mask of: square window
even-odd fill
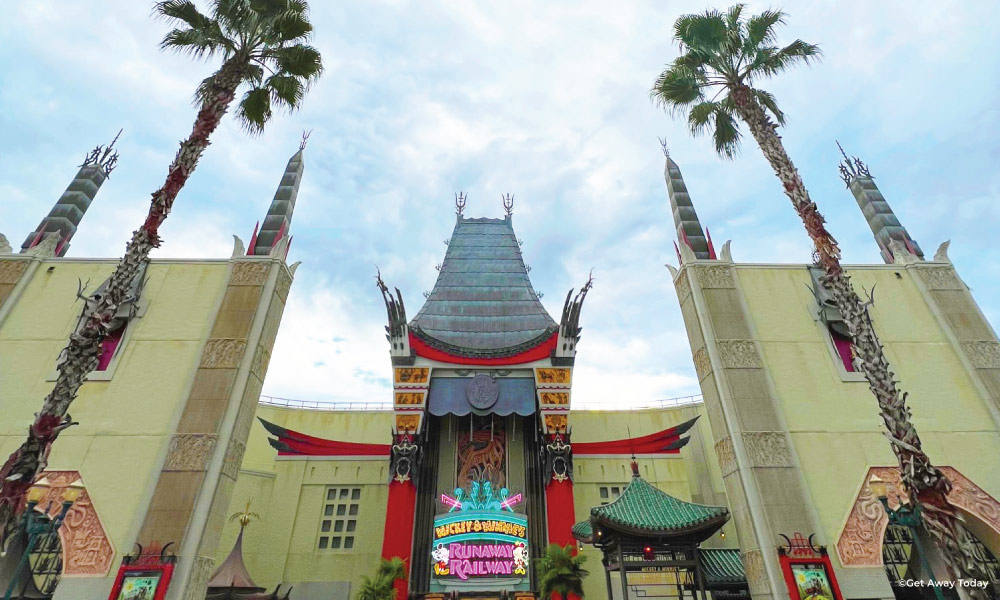
[[[349,490],[345,488],[340,490],[340,498],[342,499],[346,499],[348,495],[349,491]]]
[[[358,515],[359,505],[355,504],[351,504],[349,511],[349,516],[354,516]]]
[[[335,500],[336,498],[336,490],[334,489],[329,489],[327,493],[327,500]]]
[[[341,538],[339,537],[332,537],[331,540],[330,548],[335,549],[337,549],[341,547]]]
[[[599,488],[600,494],[600,498],[605,499],[607,499],[609,496],[607,487],[601,487]]]
[[[356,520],[349,520],[347,523],[347,527],[346,531],[349,532],[354,532],[356,527]]]
[[[338,505],[336,515],[339,516],[343,516],[346,514],[347,506],[348,505]]]
[[[611,493],[614,497],[618,497],[620,494],[620,488],[618,487],[612,487],[611,489]]]
[[[325,549],[328,547],[328,543],[329,541],[328,537],[320,537],[319,540],[319,548],[321,549]]]
[[[360,499],[361,492],[361,488],[356,488],[352,490],[351,498],[352,500],[356,500]]]
[[[335,523],[335,532],[342,532],[344,527],[344,521],[342,520],[337,520]]]
[[[324,532],[330,532],[331,522],[330,520],[325,520],[323,521],[322,522],[321,531]],[[339,525],[339,520],[338,523]]]
[[[334,512],[334,505],[326,505],[325,508],[324,512],[324,516],[332,516]]]
[[[347,549],[353,548],[354,538],[355,537],[349,536],[344,539],[344,548]]]

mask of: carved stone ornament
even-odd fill
[[[270,357],[270,351],[263,345],[258,343],[251,365],[251,372],[263,381],[266,375]]]
[[[426,385],[429,379],[430,368],[401,367],[394,368],[394,384],[407,386]]]
[[[0,284],[16,284],[28,265],[28,261],[24,260],[2,260],[0,263]]]
[[[163,469],[165,471],[204,471],[214,451],[217,441],[217,434],[176,434],[170,439],[167,457]]]
[[[676,279],[675,284],[676,293],[680,304],[683,304],[690,294],[691,292],[690,284],[687,271],[685,271]]]
[[[229,444],[227,448],[222,467],[222,473],[231,479],[235,481],[238,477],[239,472],[246,449],[246,444],[236,438],[230,440]]]
[[[901,485],[899,469],[894,467],[872,467],[865,472],[862,486],[849,513],[848,519],[836,544],[837,553],[843,565],[850,567],[874,567],[883,565],[882,552],[883,537],[888,524],[888,518],[881,504],[871,491],[868,483],[873,474],[886,482],[890,507],[896,509],[899,505],[898,497],[907,497]],[[1000,536],[1000,503],[951,466],[940,468],[953,484],[953,488],[947,497],[953,505],[977,518]]]
[[[184,600],[204,600],[207,591],[209,579],[215,568],[215,562],[214,558],[197,555],[195,558],[189,582],[184,596]]]
[[[465,388],[467,400],[473,408],[481,410],[486,410],[495,404],[499,396],[499,385],[489,374],[477,374],[467,383]]]
[[[972,342],[962,342],[961,347],[975,368],[980,368],[984,369],[989,368],[1000,368],[1000,344],[994,341],[976,341]]]
[[[916,270],[929,289],[945,289],[960,290],[964,289],[953,268],[949,267],[928,267],[926,268],[919,268]]]
[[[416,486],[417,467],[422,453],[420,446],[412,442],[410,436],[403,434],[391,448],[390,463],[390,483],[394,480],[400,483],[412,480]]]
[[[715,444],[715,449],[722,474],[726,475],[735,470],[737,466],[731,438],[727,436]]]
[[[783,432],[743,432],[742,436],[747,455],[753,467],[789,467],[794,465],[787,435]]]
[[[540,404],[545,405],[561,406],[568,407],[570,402],[570,396],[569,392],[561,391],[542,391],[539,392]]]
[[[84,490],[67,512],[64,521],[58,532],[62,547],[63,576],[79,576],[102,577],[107,575],[113,561],[115,552],[88,492]],[[47,471],[43,473],[50,486],[44,498],[38,504],[34,509],[45,514],[47,506],[48,517],[54,517],[61,509],[61,499],[64,489],[71,484],[80,480],[80,473],[76,471]]]
[[[549,385],[552,386],[570,386],[572,370],[569,368],[537,368],[535,371],[536,383],[543,386]]]
[[[771,591],[761,550],[756,549],[742,553],[741,557],[743,562],[750,594],[765,594]]]
[[[207,340],[202,356],[200,366],[204,368],[236,368],[241,361],[246,348],[246,340],[242,339],[220,338],[216,338]]]
[[[718,340],[717,345],[723,367],[728,368],[762,368],[762,362],[757,350],[756,346],[751,340]]]
[[[698,281],[702,288],[734,288],[734,283],[732,276],[731,268],[727,266],[710,266],[704,267],[700,266],[695,268],[697,275]]]
[[[402,392],[398,391],[394,393],[395,405],[414,406],[422,406],[424,402],[425,393],[421,391],[417,392]]]
[[[711,361],[705,346],[703,346],[693,353],[693,358],[694,364],[699,381],[703,380],[712,370]]]
[[[395,415],[396,431],[402,433],[417,433],[419,429],[421,414],[411,411],[410,414],[397,412]]]
[[[252,285],[263,285],[266,280],[271,264],[265,261],[239,261],[234,264],[230,280],[229,285],[239,286]]]
[[[276,283],[275,292],[284,303],[286,301],[292,282],[292,278],[288,270],[283,269],[279,269]]]
[[[572,458],[572,449],[569,443],[569,434],[565,435],[566,441],[564,442],[562,434],[556,434],[553,438],[552,442],[544,446],[545,473],[551,474],[553,480],[560,482],[567,480],[572,480],[573,473]]]

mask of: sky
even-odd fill
[[[294,220],[289,261],[300,261],[263,390],[265,395],[324,402],[389,402],[391,386],[384,306],[373,281],[377,264],[387,284],[401,288],[411,318],[432,286],[454,224],[454,193],[468,193],[467,217],[502,217],[501,194],[515,194],[514,223],[534,285],[551,315],[559,316],[566,292],[583,284],[592,268],[595,284],[584,306],[574,385],[574,403],[635,402],[698,394],[690,352],[666,263],[677,264],[659,137],[666,138],[700,216],[718,246],[729,239],[737,262],[807,263],[811,255],[808,239],[769,167],[749,135],[735,161],[718,159],[708,138],[691,138],[683,124],[649,102],[649,87],[676,53],[670,28],[679,15],[727,5],[698,2],[508,2],[348,0],[312,3],[313,42],[323,53],[326,70],[298,113],[278,115],[260,137],[248,137],[227,117],[161,230],[164,242],[153,258],[228,258],[234,233],[248,242],[256,222],[263,218],[288,158],[296,151],[303,130],[311,130]],[[845,264],[882,262],[862,214],[837,174],[837,140],[867,163],[896,214],[928,256],[950,238],[950,257],[992,323],[1000,319],[1000,254],[994,244],[1000,224],[1000,45],[992,2],[787,2],[788,23],[778,42],[800,38],[822,46],[823,60],[765,83],[789,118],[782,139],[843,250]],[[0,230],[16,248],[57,200],[89,149],[109,141],[121,127],[119,165],[100,191],[71,243],[70,257],[118,257],[194,118],[193,90],[217,66],[157,50],[168,25],[151,17],[151,3],[130,0],[99,11],[90,3],[38,0],[12,4],[0,29]],[[754,13],[771,6],[755,1],[747,7]]]

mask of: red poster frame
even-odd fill
[[[798,564],[808,565],[811,564],[819,564],[823,565],[835,597],[834,600],[844,600],[828,555],[824,552],[819,556],[810,558],[789,556],[784,550],[784,548],[779,548],[779,560],[785,581],[791,600],[806,600],[800,597],[798,590],[798,586],[795,580],[792,570],[792,566]]]
[[[120,568],[110,594],[109,600],[117,600],[120,594],[124,579],[128,573],[137,572],[159,571],[161,575],[155,594],[151,600],[163,600],[169,587],[175,565],[171,563],[162,563],[160,564],[122,564]]]

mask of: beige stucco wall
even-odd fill
[[[276,459],[277,452],[267,444],[267,432],[255,422],[248,442],[246,453],[230,506],[231,514],[243,509],[248,499],[252,498],[251,510],[262,515],[262,521],[249,526],[243,542],[246,565],[257,583],[270,589],[280,582],[349,581],[353,595],[363,575],[371,575],[380,557],[387,497],[388,460]],[[710,435],[701,404],[677,408],[635,411],[577,411],[572,413],[573,441],[582,442],[638,437],[659,431],[701,415],[698,424],[689,432],[693,440],[675,456],[652,458],[639,456],[642,475],[657,486],[683,500],[725,504],[724,488],[718,466],[703,457],[711,455]],[[260,418],[309,435],[349,442],[387,443],[392,416],[390,412],[354,412],[289,409],[260,405],[257,413]],[[325,488],[338,485],[349,485],[362,488],[362,503],[358,534],[353,551],[317,549]],[[628,457],[575,457],[574,462],[574,508],[577,521],[588,518],[590,507],[600,504],[599,486],[627,484],[631,477]],[[584,549],[592,575],[586,580],[585,593],[598,599],[606,594],[599,553],[588,547]],[[239,529],[236,523],[226,524],[215,561],[223,560],[232,547]],[[720,547],[737,547],[735,528],[730,524],[725,527],[726,537],[717,535],[705,545]]]
[[[109,588],[123,553],[129,553],[166,451],[166,444],[174,429],[227,278],[227,262],[155,261],[147,269],[148,280],[139,303],[143,309],[130,326],[105,381],[87,381],[69,411],[78,425],[65,430],[53,446],[48,466],[49,470],[78,470],[116,552],[105,586]],[[41,261],[20,284],[19,293],[8,297],[0,316],[0,397],[4,400],[0,422],[0,452],[5,457],[23,442],[26,430],[53,384],[56,359],[76,324],[83,303],[76,299],[78,281],[88,282],[91,291],[111,273],[116,261],[56,259]]]
[[[838,539],[868,467],[895,464],[873,396],[864,381],[843,381],[832,354],[823,325],[815,319],[815,301],[807,286],[813,285],[805,266],[734,266],[796,450],[826,539],[832,544]],[[896,265],[853,268],[849,271],[856,289],[876,290],[872,314],[874,325],[902,389],[910,392],[908,402],[925,450],[936,465],[954,467],[994,497],[1000,497],[1000,434],[989,402],[976,387],[953,342],[923,295],[913,270]]]

